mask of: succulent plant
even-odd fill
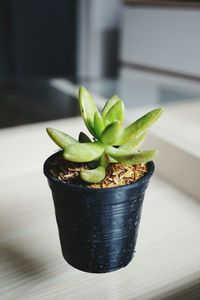
[[[112,96],[106,103],[104,107],[100,113],[89,92],[82,86],[79,88],[79,102],[81,114],[86,126],[93,137],[92,141],[85,133],[80,132],[78,141],[67,134],[56,129],[51,128],[47,128],[47,132],[51,138],[59,147],[63,149],[63,158],[72,162],[87,163],[93,166],[93,168],[88,170],[84,170],[80,172],[81,179],[90,183],[97,183],[102,181],[106,175],[106,168],[109,163],[116,163],[118,162],[124,164],[135,165],[148,162],[156,156],[157,152],[156,150],[151,150],[140,152],[139,148],[144,141],[147,134],[147,130],[160,116],[163,110],[160,107],[149,112],[125,128],[123,127],[124,115],[124,105],[122,100],[116,95]]]

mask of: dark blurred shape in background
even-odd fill
[[[116,75],[117,63],[117,48],[119,20],[118,15],[120,1],[116,0],[105,1],[93,0],[84,0],[80,1],[76,0],[46,0],[40,1],[28,0],[0,0],[0,80],[42,77],[71,77],[91,75],[95,77],[108,76],[112,76]]]
[[[0,0],[0,80],[13,79],[18,79],[30,77],[75,76],[75,68],[76,26],[76,0],[67,1],[65,0],[46,0],[40,1],[28,0]]]
[[[0,0],[0,128],[78,115],[78,111],[75,98],[71,95],[52,86],[51,79],[56,78],[63,78],[68,79],[72,82],[78,82],[86,80],[94,80],[106,77],[116,77],[117,71],[118,43],[120,0],[41,0]]]
[[[0,128],[72,116],[78,113],[77,108],[71,109],[76,103],[74,95],[69,94],[68,84],[83,84],[93,93],[99,94],[107,98],[116,93],[125,101],[127,106],[132,107],[148,105],[154,106],[161,102],[189,101],[188,99],[200,98],[200,62],[199,58],[200,48],[199,36],[200,20],[200,1],[168,0],[67,0],[0,0]],[[55,84],[54,78],[60,79]]]

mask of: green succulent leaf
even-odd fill
[[[118,161],[111,157],[112,156],[107,155],[109,160],[109,163],[117,163]]]
[[[106,169],[109,163],[114,163],[119,162],[123,164],[135,165],[147,162],[153,159],[158,152],[154,150],[139,152],[138,150],[145,139],[147,130],[160,116],[163,111],[161,108],[155,109],[149,112],[134,122],[124,129],[122,125],[124,118],[124,105],[122,100],[116,95],[112,96],[106,103],[100,115],[98,109],[89,92],[82,86],[79,88],[79,103],[81,114],[86,125],[86,126],[94,138],[91,140],[85,133],[81,132],[78,141],[67,134],[56,129],[50,128],[46,129],[49,136],[58,146],[64,150],[63,155],[64,159],[74,162],[86,163],[90,169],[81,171],[80,175],[83,180],[90,183],[97,183],[103,180],[106,175]]]
[[[73,144],[78,143],[75,139],[63,132],[53,128],[46,128],[46,130],[51,139],[57,144],[60,148],[65,149],[70,145]]]
[[[104,120],[106,115],[113,105],[115,105],[120,99],[117,95],[113,95],[106,103],[103,109],[102,110],[102,117]]]
[[[101,156],[104,151],[105,147],[102,143],[98,142],[84,143],[78,143],[70,145],[66,150],[65,149],[63,155],[65,159],[70,161],[77,162],[89,162],[97,159]]]
[[[131,154],[135,154],[135,150],[136,150],[140,147],[146,136],[146,133],[143,133],[138,137],[124,145],[117,148],[115,147],[110,146],[106,148],[105,153],[111,157],[117,160],[121,159],[121,157],[126,157]]]
[[[87,182],[92,183],[98,183],[104,179],[105,177],[106,170],[104,166],[98,166],[97,168],[90,170],[84,170],[80,172],[80,175],[81,179]]]
[[[122,131],[122,127],[121,123],[117,122],[114,122],[106,127],[102,134],[101,139],[102,143],[106,144],[107,145],[118,145],[118,141],[121,135]]]
[[[109,151],[109,155],[115,159],[119,162],[125,164],[131,165],[135,165],[148,162],[149,161],[153,159],[158,153],[158,151],[154,150],[149,150],[147,151],[139,152],[126,155],[120,155],[117,153],[112,153],[112,151]]]
[[[159,108],[154,110],[153,110],[146,114],[124,129],[120,139],[119,144],[122,145],[126,143],[140,134],[147,129],[159,118],[163,111],[163,109]]]
[[[95,132],[98,137],[99,138],[100,138],[102,133],[105,128],[103,120],[101,114],[97,111],[96,110],[94,117],[94,128]]]
[[[136,137],[127,143],[126,143],[118,148],[118,152],[130,153],[138,149],[143,143],[147,135],[147,132],[143,132],[142,134]]]
[[[80,132],[79,137],[78,139],[80,143],[87,143],[92,141],[90,139],[84,132]]]
[[[117,121],[122,123],[124,119],[124,105],[121,99],[119,99],[109,110],[106,114],[104,118],[105,127],[112,123],[117,122]]]
[[[104,166],[106,168],[109,162],[109,158],[106,154],[105,151],[101,156],[99,162],[100,166]]]
[[[82,86],[79,89],[79,99],[80,111],[84,121],[88,129],[92,135],[96,137],[96,134],[94,128],[94,116],[97,110],[96,104],[95,103],[92,98],[92,97],[88,91]]]

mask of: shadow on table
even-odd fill
[[[36,258],[35,258],[28,254],[20,248],[19,250],[16,245],[2,243],[4,244],[0,244],[0,267],[2,267],[6,266],[6,272],[11,270],[13,274],[16,274],[16,276],[25,277],[35,277],[39,279],[46,276],[46,270],[45,265],[44,265]]]
[[[151,300],[199,300],[200,298],[200,276],[199,274],[199,278],[181,287],[177,288],[177,291],[174,291],[168,292],[165,294],[161,296],[152,298]]]
[[[8,274],[11,274],[16,277],[23,278],[27,277],[33,279],[39,280],[47,276],[47,271],[48,267],[46,266],[44,262],[30,251],[29,245],[27,245],[20,241],[20,239],[16,237],[13,240],[12,237],[15,231],[15,225],[11,221],[13,216],[6,216],[5,212],[0,215],[0,274],[4,277],[8,277]]]

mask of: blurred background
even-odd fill
[[[108,97],[117,92],[129,106],[155,105],[160,102],[167,102],[182,101],[199,97],[200,93],[200,61],[199,57],[200,49],[199,31],[200,27],[200,1],[161,1],[81,0],[45,0],[41,1],[11,0],[0,0],[0,128],[76,115],[78,112],[70,96],[61,89],[52,84],[52,79],[63,79],[75,84],[84,84],[93,91],[103,96]],[[63,80],[62,86],[66,84]]]

